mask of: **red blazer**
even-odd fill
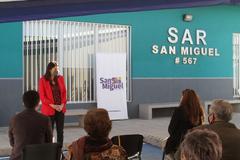
[[[46,115],[47,116],[51,116],[55,114],[55,110],[48,104],[54,104],[54,99],[52,94],[52,90],[49,81],[45,79],[44,75],[43,77],[40,78],[39,87],[39,91],[40,97],[42,104],[41,110],[42,114]],[[66,89],[63,76],[58,76],[58,84],[60,89],[61,95],[61,104],[65,104],[64,105],[62,112],[65,113],[66,111],[66,105],[67,101],[66,94]]]

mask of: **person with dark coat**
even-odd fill
[[[10,160],[20,160],[22,155],[22,151],[25,146],[28,145],[34,144],[51,143],[52,141],[52,132],[50,119],[48,117],[41,114],[36,111],[39,105],[40,99],[38,92],[34,91],[28,91],[24,93],[23,98],[23,102],[26,108],[25,110],[19,113],[12,118],[10,122],[9,131],[9,137],[10,145],[12,146],[12,150],[10,158]]]
[[[231,104],[224,100],[215,100],[211,105],[209,112],[208,121],[209,121],[209,125],[204,125],[197,128],[206,128],[212,130],[218,134],[222,142],[223,150],[222,159],[220,160],[240,160],[240,131],[234,124],[229,122],[232,118],[232,116],[233,108]]]
[[[180,104],[181,105],[177,108],[176,108],[172,116],[168,129],[168,131],[170,135],[167,141],[165,148],[166,159],[174,159],[174,155],[178,149],[180,144],[183,139],[184,135],[186,134],[188,130],[193,128],[202,124],[204,120],[204,113],[202,108],[200,102],[199,98],[195,91],[190,89],[187,89],[182,92],[182,96]]]

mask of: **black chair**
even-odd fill
[[[113,138],[111,139],[113,143],[113,144],[118,145],[123,147],[127,153],[128,159],[134,159],[139,158],[137,159],[141,160],[141,155],[143,143],[143,136],[138,134],[134,134],[132,135],[123,135],[111,137]]]
[[[61,156],[61,148],[59,144],[55,143],[44,143],[46,144],[41,144],[29,145],[25,146],[23,150],[22,160],[60,160]]]

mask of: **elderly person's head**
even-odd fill
[[[84,128],[88,135],[92,137],[92,138],[99,139],[107,138],[112,127],[112,123],[109,117],[108,112],[104,109],[93,109],[88,111],[84,119]]]
[[[220,160],[222,156],[222,144],[220,139],[218,135],[213,131],[212,131],[205,129],[196,129],[186,134],[185,138],[182,143],[181,146],[181,160]]]
[[[209,123],[213,123],[217,121],[221,121],[228,122],[232,119],[232,115],[233,109],[232,105],[228,102],[224,100],[214,100],[211,105],[209,111],[209,118],[208,116]]]

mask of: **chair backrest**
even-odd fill
[[[134,134],[130,135],[123,135],[111,137],[113,138],[111,139],[113,143],[113,144],[118,145],[123,147],[127,153],[128,157],[132,157],[138,155],[140,157],[141,155],[143,143],[143,136],[138,134]]]
[[[28,145],[24,147],[22,156],[22,160],[60,160],[61,154],[61,148],[59,144],[55,143],[44,143],[46,144],[42,144]]]

